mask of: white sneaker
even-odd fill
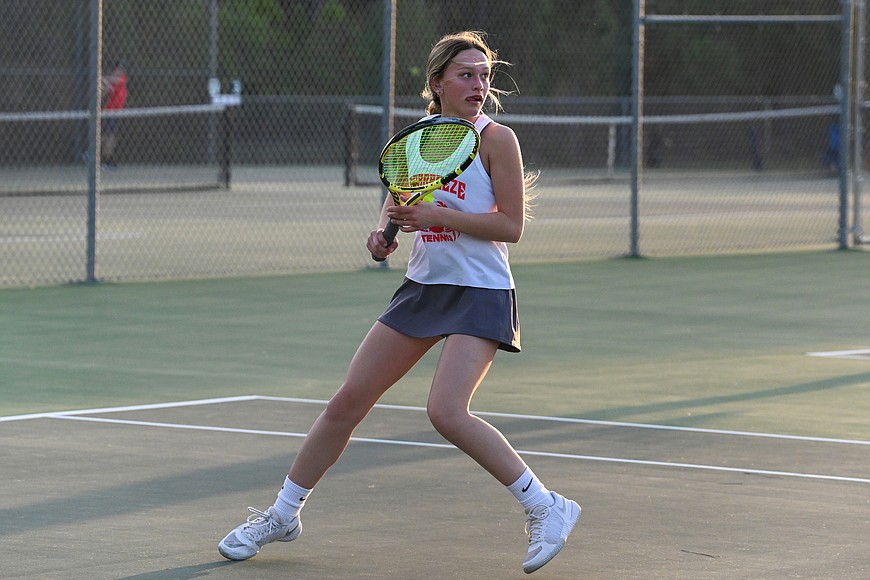
[[[226,558],[232,560],[244,560],[255,556],[263,546],[274,541],[288,542],[296,539],[301,534],[301,522],[298,516],[286,523],[280,521],[270,506],[266,513],[249,506],[249,510],[252,514],[245,523],[231,531],[218,545],[218,551]]]
[[[526,533],[529,537],[529,549],[522,567],[525,573],[530,574],[545,565],[556,556],[565,544],[568,536],[580,517],[581,509],[577,503],[554,492],[550,492],[556,501],[553,506],[538,505],[527,511]]]

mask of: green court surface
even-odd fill
[[[295,543],[268,545],[254,560],[228,563],[215,551],[218,540],[247,516],[246,506],[269,507],[302,437],[342,378],[348,360],[402,278],[402,271],[374,269],[341,274],[0,290],[0,578],[217,578],[521,578],[525,541],[522,510],[498,483],[434,433],[423,410],[438,348],[425,358],[363,422],[347,452],[315,491],[303,515],[304,534]],[[580,501],[584,515],[561,555],[533,576],[541,578],[870,578],[870,254],[859,251],[818,252],[516,266],[524,353],[500,354],[471,408],[499,427],[549,487]]]

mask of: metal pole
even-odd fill
[[[213,79],[217,79],[218,59],[218,28],[219,24],[218,13],[218,0],[210,0],[209,11],[209,82]],[[214,113],[210,115],[209,126],[209,143],[208,154],[210,164],[215,162],[217,146],[216,145],[217,138],[218,118],[217,114]],[[218,88],[218,93],[220,93],[220,88]]]
[[[863,235],[861,209],[861,198],[865,167],[864,158],[864,134],[863,129],[865,92],[864,51],[866,47],[866,0],[856,0],[856,7],[855,11],[857,36],[854,51],[855,55],[854,104],[853,121],[855,129],[853,150],[854,158],[852,187],[853,197],[852,244],[857,245],[864,243]]]
[[[852,11],[852,0],[841,0],[842,8],[841,57],[840,89],[838,93],[840,102],[839,158],[839,195],[840,205],[838,229],[838,245],[841,250],[849,247],[848,225],[850,138],[850,128],[851,64],[851,57],[853,40]]]
[[[643,80],[645,26],[644,22],[645,12],[645,0],[634,0],[633,44],[632,63],[632,88],[631,159],[630,235],[630,257],[639,257],[639,190],[642,176],[643,160]]]
[[[87,235],[87,251],[86,282],[92,283],[97,281],[97,242],[99,206],[101,157],[101,133],[102,65],[102,0],[91,0],[90,60],[89,65],[91,81],[89,95],[89,116],[88,139],[89,144],[88,165]]]
[[[396,32],[396,22],[397,0],[384,0],[383,60],[382,83],[382,119],[381,123],[382,143],[386,143],[394,132],[393,116],[395,101],[395,60],[396,48],[395,44]],[[380,262],[381,268],[389,268],[389,259]],[[382,203],[386,200],[388,193],[384,187],[382,193]]]
[[[71,108],[84,110],[88,105],[88,57],[87,50],[89,43],[88,25],[89,21],[89,8],[87,4],[78,1],[75,10],[75,54],[74,61],[75,81]],[[75,131],[70,158],[76,163],[82,162],[81,155],[88,150],[89,144],[86,138],[80,131]]]
[[[386,143],[394,132],[393,123],[393,114],[395,98],[395,58],[396,10],[397,0],[385,0],[384,5],[385,10],[383,39],[384,45],[383,59],[382,96],[383,113],[382,120],[382,143]]]

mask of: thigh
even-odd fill
[[[345,380],[336,396],[340,397],[351,404],[370,408],[385,392],[408,372],[441,338],[416,338],[403,334],[377,321],[364,339],[351,361]]]
[[[489,370],[498,348],[497,341],[467,335],[454,334],[447,337],[440,356],[429,397],[429,408],[460,408],[467,410],[471,398]]]

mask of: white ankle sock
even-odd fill
[[[281,489],[273,506],[273,510],[279,517],[282,521],[287,522],[298,516],[303,506],[305,501],[312,490],[300,487],[287,477]]]
[[[506,487],[521,504],[523,508],[527,510],[537,505],[545,505],[549,506],[553,504],[554,500],[548,489],[544,486],[528,466],[521,476],[512,484]]]

